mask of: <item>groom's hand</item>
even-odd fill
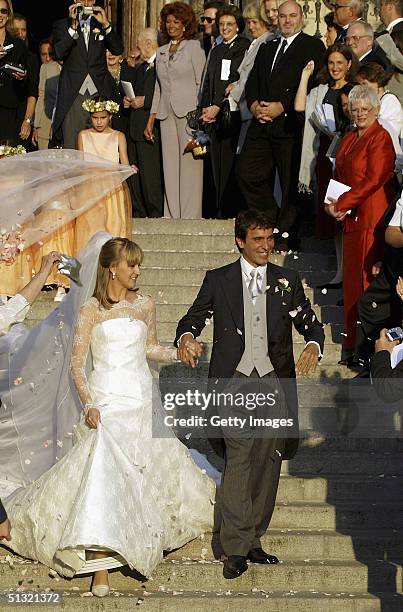
[[[196,367],[198,360],[202,353],[203,348],[203,344],[194,339],[193,335],[190,333],[186,333],[181,337],[180,344],[178,348],[178,356],[181,361],[186,364],[191,366],[192,368]]]
[[[307,345],[301,354],[296,365],[296,374],[303,376],[307,376],[315,372],[319,359],[319,350],[316,344],[311,343]]]

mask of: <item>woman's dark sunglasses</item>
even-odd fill
[[[0,14],[7,15],[9,14],[9,12],[8,8],[0,8]]]
[[[207,16],[205,16],[204,15],[200,17],[200,21],[202,22],[206,22],[210,24],[215,20],[211,17]]]

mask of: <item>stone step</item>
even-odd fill
[[[293,476],[282,474],[276,499],[280,502],[310,501],[327,502],[336,505],[340,501],[353,501],[358,499],[376,502],[385,500],[398,501],[403,504],[403,475],[399,475],[394,478],[390,475],[385,475],[381,478],[362,475],[350,476],[344,475],[338,478],[333,475],[308,478]]]
[[[186,247],[181,244],[174,250],[166,250],[161,246],[155,245],[155,250],[147,249],[144,254],[144,260],[142,266],[142,270],[151,267],[155,267],[180,268],[184,266],[190,269],[195,269],[204,271],[221,267],[234,262],[239,258],[239,252],[235,249],[227,245],[227,248],[220,250],[215,246],[206,245],[205,250],[201,249],[203,245],[193,245],[194,237],[188,240]],[[304,271],[313,271],[317,269],[317,255],[312,253],[281,256],[282,255],[274,255],[269,259],[273,264],[295,270],[299,270],[302,277],[304,276]],[[329,279],[333,275],[336,268],[336,260],[331,255],[321,259],[321,270],[328,271]]]
[[[377,594],[315,591],[291,591],[281,592],[261,590],[238,592],[236,587],[212,591],[176,591],[165,588],[163,592],[139,591],[122,592],[115,590],[111,590],[110,596],[100,600],[92,596],[89,591],[74,591],[68,588],[60,592],[63,598],[62,609],[66,612],[105,610],[131,610],[140,605],[147,612],[208,612],[243,612],[251,610],[274,610],[278,612],[321,612],[325,609],[335,612],[381,612],[381,610],[389,612],[401,612],[402,598],[400,594],[381,593]],[[43,604],[18,604],[18,609],[22,612],[43,609]]]
[[[236,245],[233,235],[228,236],[203,234],[178,234],[174,236],[170,234],[158,233],[160,234],[148,234],[135,236],[145,255],[145,263],[148,263],[149,256],[153,253],[162,253],[167,254],[180,253],[185,259],[192,254],[199,256],[199,263],[203,263],[203,255],[214,252],[217,256],[232,253],[235,260],[241,255]],[[294,268],[298,264],[302,270],[304,265],[317,267],[319,258],[321,269],[334,269],[337,260],[333,252],[319,254],[309,249],[301,252],[291,251],[285,253],[273,252],[270,258],[271,262],[281,266]],[[226,263],[218,263],[217,266],[224,265]]]
[[[179,320],[187,311],[193,300],[197,294],[197,288],[192,288],[191,297],[189,295],[189,290],[187,297],[185,291],[176,297],[174,292],[175,288],[168,288],[172,291],[164,290],[156,291],[154,287],[152,291],[146,291],[142,290],[145,294],[150,295],[156,301],[157,311],[157,322]],[[37,301],[33,305],[28,315],[28,320],[39,320],[47,316],[58,304],[54,300],[53,291],[52,294],[43,293]],[[314,303],[312,307],[319,320],[324,323],[343,323],[343,309],[336,305],[326,305],[320,306]]]
[[[188,286],[178,285],[174,286],[166,282],[161,286],[153,284],[149,285],[145,284],[142,276],[140,276],[139,285],[140,292],[146,295],[150,295],[157,303],[178,304],[190,305],[194,300],[199,290],[200,286]],[[340,308],[339,306],[336,306],[337,301],[341,299],[342,294],[341,290],[333,291],[328,291],[324,295],[320,289],[305,288],[305,294],[310,300],[312,304],[317,304],[321,306]]]
[[[204,219],[205,220],[192,219],[166,219],[162,218],[146,219],[134,218],[132,225],[132,235],[135,236],[151,234],[170,234],[175,235],[179,234],[198,235],[234,235],[234,220]]]
[[[187,306],[180,304],[158,304],[157,320],[158,322],[157,326],[158,336],[160,341],[174,341],[177,324],[180,319],[187,312]],[[46,300],[38,301],[29,312],[26,319],[28,321],[36,321],[41,320],[59,305],[50,299]],[[343,324],[340,322],[325,326],[325,330],[326,344],[333,342],[339,343],[341,340],[341,334],[343,331]],[[213,323],[210,321],[204,329],[200,337],[201,341],[206,342],[211,342],[213,335]],[[301,342],[304,343],[303,337],[293,327],[293,339],[295,343]],[[289,314],[287,310],[284,314]],[[339,320],[342,317],[338,316]]]
[[[146,263],[142,265],[139,286],[148,285],[158,286],[159,290],[164,288],[164,286],[187,286],[200,287],[206,272],[204,270],[191,269],[186,266],[184,260],[179,268],[172,268],[164,266],[149,267]],[[313,287],[322,283],[328,282],[333,272],[325,271],[307,271],[300,274],[301,278],[306,280],[305,285]]]
[[[174,319],[170,321],[158,321],[158,334],[159,340],[167,341],[174,340],[177,326],[178,319]],[[325,338],[325,345],[330,344],[333,342],[340,343],[342,338],[341,334],[344,328],[343,324],[333,324],[324,326]],[[212,342],[213,336],[213,324],[206,325],[200,336],[200,340],[203,342]],[[305,345],[305,341],[302,335],[299,334],[297,330],[293,326],[292,335],[294,344],[301,343]],[[288,310],[285,310],[285,316],[288,315]]]
[[[363,504],[357,501],[339,503],[335,506],[325,503],[309,501],[311,502],[277,502],[270,525],[274,529],[328,529],[348,532],[353,529],[403,529],[403,509],[400,502],[372,502]]]
[[[157,322],[162,322],[179,321],[186,313],[191,303],[161,303],[164,299],[159,296],[156,298],[160,300],[160,302],[156,304],[157,310]],[[343,323],[343,309],[337,306],[322,306],[314,305],[313,309],[317,317],[321,322],[326,323],[339,324]],[[46,302],[42,302],[42,304],[46,304]]]
[[[313,591],[340,592],[341,585],[345,593],[365,593],[369,580],[372,592],[381,591],[391,594],[402,592],[402,567],[392,562],[373,560],[367,564],[356,561],[318,560],[289,560],[270,567],[256,564],[249,564],[249,570],[237,579],[235,584],[224,579],[222,575],[222,564],[219,560],[211,562],[200,559],[196,561],[173,561],[165,560],[158,566],[153,574],[153,579],[147,582],[136,573],[115,571],[110,573],[110,586],[119,591],[133,591],[141,585],[146,584],[147,591],[153,591],[170,589],[177,591],[194,591],[195,587],[206,591],[227,590],[234,587],[240,591],[258,589],[288,592],[292,590],[305,590],[308,584]],[[69,582],[61,578],[57,581],[49,575],[48,569],[41,565],[23,564],[27,570],[24,581],[33,580],[32,586],[43,589],[48,588],[62,588],[74,585],[83,590],[89,590],[90,577],[78,577]],[[0,564],[0,582],[3,589],[15,588],[21,576],[19,568],[11,572],[8,564]]]
[[[386,551],[390,560],[403,558],[403,552],[402,531],[383,530],[366,530],[360,529],[350,530],[346,533],[339,533],[333,530],[320,529],[298,530],[286,528],[282,529],[270,529],[262,538],[262,547],[276,555],[281,560],[334,560],[347,561],[364,560],[373,562],[374,560],[383,559]],[[179,549],[167,554],[167,559],[181,561],[203,559],[211,561],[221,554],[212,543],[212,534],[208,533],[201,538],[196,539]]]
[[[390,475],[399,476],[403,475],[403,464],[401,460],[401,454],[394,452],[389,453],[385,452],[365,451],[342,451],[335,450],[331,452],[324,450],[301,447],[295,458],[289,461],[285,460],[282,463],[282,473],[288,475],[308,478],[309,476],[313,478],[325,474],[331,483],[332,476],[337,477],[347,475],[357,475],[377,477],[381,477]]]

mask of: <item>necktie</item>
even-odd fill
[[[250,294],[253,300],[259,293],[259,286],[258,282],[260,279],[260,273],[256,270],[252,270],[250,273],[250,279],[248,285],[248,289]]]
[[[81,26],[81,30],[82,30],[85,42],[87,49],[88,49],[89,40],[90,30],[90,26],[88,22],[83,22]]]
[[[275,70],[279,63],[281,59],[284,54],[285,50],[287,46],[287,40],[283,40],[283,41],[280,48],[278,53],[273,64],[271,71],[272,72]]]

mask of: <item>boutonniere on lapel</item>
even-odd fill
[[[104,40],[104,36],[99,28],[94,28],[93,31],[94,36],[96,41],[100,41]]]
[[[275,287],[275,292],[281,291],[282,297],[285,291],[287,293],[291,292],[291,288],[289,284],[289,281],[285,278],[281,278],[279,279],[278,280],[278,284],[276,288]]]
[[[153,62],[148,63],[148,65],[146,69],[146,72],[153,68],[154,68],[155,64],[154,60]]]

